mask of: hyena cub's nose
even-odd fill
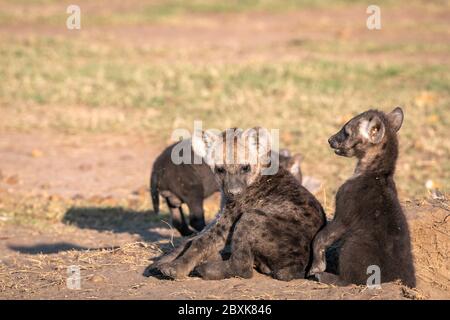
[[[329,138],[328,141],[329,144],[331,148],[335,148],[334,149],[338,147],[338,143],[337,142],[334,138],[334,136],[333,136]]]
[[[228,193],[233,196],[235,196],[241,193],[242,192],[242,188],[232,188],[228,190]]]

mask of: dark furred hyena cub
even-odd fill
[[[171,158],[172,150],[179,156],[183,158],[183,150],[191,150],[191,139],[185,139],[168,147],[158,156],[153,165],[150,181],[150,192],[155,214],[159,214],[159,194],[164,198],[169,208],[173,227],[177,229],[182,236],[187,236],[197,231],[201,231],[205,227],[205,223],[203,203],[205,199],[220,190],[213,173],[208,165],[201,159],[201,163],[197,164],[193,163],[194,155],[193,150],[187,159],[192,160],[185,163],[175,164]],[[300,183],[302,182],[302,175],[300,167],[301,155],[297,154],[291,155],[288,149],[281,149],[279,155],[279,165],[289,170]],[[189,210],[189,225],[186,221],[182,207],[183,202],[186,204]],[[222,198],[221,208],[222,210],[224,198]]]
[[[168,147],[158,156],[153,165],[150,181],[150,192],[155,213],[159,214],[159,194],[165,199],[170,211],[172,224],[183,236],[189,235],[196,231],[201,231],[205,226],[203,203],[204,199],[216,192],[220,190],[218,185],[208,165],[203,161],[199,164],[181,163],[176,165],[171,158],[172,151],[178,144],[186,144],[189,146],[179,148],[179,156],[183,157],[183,150],[191,150],[191,140],[183,140]],[[189,225],[187,224],[181,205],[185,202],[189,210]],[[194,153],[191,151],[190,159],[193,163]]]
[[[334,219],[314,238],[313,249],[314,258],[309,274],[315,274],[320,281],[343,285],[351,283],[358,284],[366,284],[371,273],[367,274],[369,265],[379,266],[381,273],[381,282],[387,282],[399,279],[409,287],[414,287],[416,282],[412,256],[408,225],[399,202],[393,177],[398,153],[397,132],[403,123],[403,112],[399,107],[387,114],[376,110],[369,110],[353,118],[337,133],[328,140],[337,155],[357,158],[358,162],[353,176],[340,187],[336,195],[336,209]],[[339,259],[339,276],[324,273],[326,266],[325,249],[338,240],[341,244]]]
[[[221,134],[206,132],[192,142],[196,153],[202,156],[209,165],[217,178],[227,201],[225,206],[214,222],[207,226],[203,232],[186,241],[179,247],[155,263],[152,267],[160,270],[164,275],[174,278],[186,277],[196,266],[196,271],[205,279],[221,279],[236,276],[250,279],[254,265],[261,272],[282,280],[289,280],[295,278],[302,278],[309,263],[311,242],[314,236],[325,223],[325,215],[320,203],[286,169],[280,168],[274,175],[262,175],[263,171],[269,167],[267,159],[270,152],[268,145],[269,135],[265,130],[256,128],[245,131],[230,129]],[[226,244],[231,242],[231,256],[226,260],[220,255]],[[248,162],[249,157],[254,161]]]

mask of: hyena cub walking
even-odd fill
[[[158,268],[164,275],[174,278],[185,277],[198,265],[197,271],[204,279],[220,279],[236,276],[247,278],[252,276],[254,265],[260,271],[281,280],[288,280],[304,276],[304,272],[309,264],[311,240],[325,222],[325,215],[320,203],[283,167],[271,175],[262,174],[269,166],[268,156],[270,158],[269,134],[264,130],[256,128],[245,131],[230,129],[218,135],[205,131],[200,138],[193,139],[193,147],[195,152],[203,157],[211,168],[227,201],[226,205],[214,222],[198,235],[184,242],[181,246],[155,263],[154,267]],[[224,260],[221,253],[227,243],[231,243],[231,256]]]
[[[410,287],[415,287],[415,277],[408,225],[399,202],[393,177],[398,153],[397,132],[403,123],[403,112],[399,107],[387,114],[376,110],[369,110],[352,119],[337,133],[328,140],[337,155],[357,158],[358,162],[353,176],[340,187],[336,196],[336,209],[334,218],[315,238],[313,245],[314,258],[310,273],[316,275],[320,281],[341,284],[366,284],[368,276],[368,267],[374,265],[380,267],[382,283],[400,279]],[[341,243],[339,258],[339,277],[324,272],[326,267],[325,250],[338,239]]]

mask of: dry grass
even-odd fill
[[[17,261],[11,266],[0,265],[0,295],[13,291],[17,294],[26,296],[50,287],[56,288],[65,286],[67,279],[67,267],[74,265],[80,267],[81,281],[85,283],[90,282],[96,283],[105,281],[105,276],[98,275],[104,268],[119,266],[128,268],[128,271],[140,269],[149,265],[149,257],[153,257],[157,256],[162,252],[158,245],[140,242],[129,243],[117,248],[95,250],[79,251],[68,251],[60,253],[57,255],[46,255],[42,254],[36,256],[23,258],[22,261]]]

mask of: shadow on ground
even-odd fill
[[[89,250],[92,251],[108,249],[115,249],[119,247],[113,247],[91,248],[65,242],[59,242],[57,243],[48,243],[38,244],[31,246],[20,246],[12,245],[8,247],[11,249],[17,251],[23,254],[55,254],[60,252],[69,251],[85,251]]]
[[[107,231],[117,233],[128,233],[131,235],[138,235],[141,241],[150,242],[156,242],[169,239],[178,244],[179,236],[175,229],[171,230],[169,224],[162,221],[169,221],[168,215],[155,215],[153,211],[139,211],[127,209],[120,207],[98,208],[100,207],[71,207],[65,214],[62,220],[64,224],[75,226],[81,229],[87,229],[101,231]],[[113,246],[105,247],[88,247],[68,242],[63,241],[52,243],[38,243],[31,245],[10,245],[9,249],[25,254],[54,254],[66,251],[92,251],[118,248]],[[164,251],[171,249],[173,245],[169,244],[160,244]],[[172,239],[172,232],[174,233]]]
[[[71,207],[65,214],[62,220],[63,223],[73,225],[83,229],[91,229],[101,231],[110,231],[116,233],[127,233],[139,235],[143,241],[152,242],[171,238],[170,232],[163,234],[154,229],[169,229],[169,225],[162,221],[168,221],[168,217],[163,215],[159,216],[155,215],[152,211],[136,211],[122,208],[122,207],[101,208],[95,207]]]

